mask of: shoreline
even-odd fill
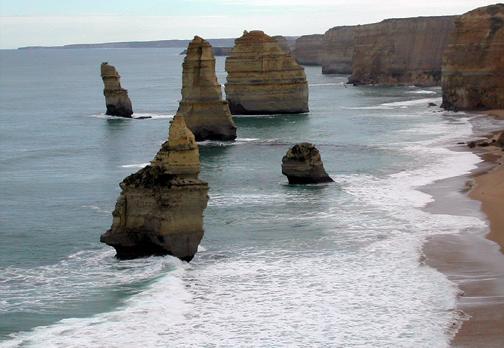
[[[434,195],[435,202],[424,209],[438,213],[444,210],[455,210],[457,215],[475,215],[488,221],[488,227],[481,231],[463,231],[455,235],[440,234],[429,237],[422,248],[427,264],[445,274],[460,290],[457,302],[457,309],[465,314],[462,322],[451,342],[451,347],[502,347],[504,340],[504,173],[504,149],[494,146],[466,148],[480,157],[482,161],[471,174],[448,180],[451,184],[442,184],[447,192],[439,192],[439,187],[425,188]],[[485,113],[487,117],[504,120],[504,110],[493,110]],[[457,197],[465,203],[458,207],[454,207]],[[473,136],[477,136],[477,130],[473,128]]]

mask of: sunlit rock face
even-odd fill
[[[176,115],[170,125],[169,137],[149,165],[124,179],[120,185],[122,190],[113,212],[113,222],[111,228],[101,236],[100,241],[114,247],[119,259],[129,259],[154,255],[172,255],[189,262],[193,257],[203,236],[203,212],[207,205],[208,197],[208,184],[198,179],[200,167],[198,146],[192,133],[186,126],[183,116]]]
[[[296,39],[294,53],[295,58],[298,63],[302,65],[321,65],[322,56],[323,52],[323,43],[324,35],[315,34],[313,35],[308,35],[302,36]]]
[[[323,74],[352,74],[352,62],[354,50],[354,35],[356,26],[340,26],[329,29],[323,37],[321,61]]]
[[[218,82],[215,71],[215,59],[212,47],[206,40],[196,36],[188,46],[187,53],[183,63],[182,99],[179,105],[178,113],[183,116],[188,127],[193,133],[197,141],[210,140],[234,140],[236,137],[236,128],[231,115],[227,101],[223,100],[221,86]]]
[[[243,36],[235,40],[235,45],[230,55],[226,60],[227,82],[225,86],[226,95],[232,114],[265,114],[302,113],[308,111],[308,86],[304,69],[295,60],[290,53],[283,50],[276,40],[261,31],[244,32]]]
[[[441,84],[441,74],[442,58],[450,37],[454,29],[456,16],[443,16],[441,17],[424,17],[397,19],[389,19],[379,23],[359,26],[356,30],[354,36],[354,50],[352,64],[352,74],[348,82],[358,85],[376,84],[381,85],[403,85],[436,86]]]
[[[465,14],[456,21],[456,27],[444,57],[442,82],[443,90],[443,107],[450,109],[470,110],[483,109],[504,109],[504,4],[497,4],[476,9]]]
[[[128,96],[127,90],[122,88],[120,82],[120,76],[115,67],[105,62],[101,64],[101,75],[104,85],[104,93],[106,104],[106,115],[125,117],[131,117],[133,113],[132,104]]]

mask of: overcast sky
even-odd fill
[[[392,0],[388,1],[360,0],[0,0],[0,48],[14,48],[31,45],[60,45],[74,43],[88,43],[143,40],[178,39],[190,39],[196,34],[206,38],[239,37],[243,30],[260,29],[271,35],[297,35],[322,33],[333,26],[372,23],[388,18],[461,14],[478,7],[496,3],[492,1],[464,0]]]

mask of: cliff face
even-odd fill
[[[302,36],[297,39],[295,43],[295,48],[293,53],[297,62],[303,65],[321,65],[322,56],[323,48],[323,41],[324,35],[315,34],[313,35],[308,35]]]
[[[112,227],[100,237],[100,241],[114,247],[119,259],[128,259],[153,255],[172,255],[189,262],[193,257],[203,236],[203,211],[206,207],[208,199],[208,184],[198,179],[199,167],[199,151],[193,135],[187,127],[182,116],[176,115],[170,125],[169,137],[150,165],[127,177],[120,185],[122,191],[114,209]]]
[[[221,85],[218,83],[215,71],[215,60],[211,46],[208,42],[201,38],[196,36],[189,45],[183,65],[183,76],[182,99],[179,105],[178,113],[183,116],[188,127],[193,133],[197,141],[208,140],[232,140],[236,138],[236,128],[229,109],[228,103],[222,99],[222,94]]]
[[[122,88],[120,82],[120,76],[116,70],[115,67],[105,62],[101,64],[101,75],[104,85],[104,94],[106,102],[106,115],[126,117],[130,117],[133,113],[131,101],[130,101],[127,90]]]
[[[321,61],[323,74],[352,74],[352,61],[354,50],[354,34],[356,27],[354,26],[343,26],[341,27],[335,27],[330,29],[324,34]]]
[[[356,30],[354,39],[355,45],[352,68],[352,75],[349,82],[358,85],[366,84],[431,86],[440,85],[441,81],[441,66],[443,53],[448,44],[449,37],[454,29],[455,16],[445,16],[443,17],[425,17],[398,19],[390,19],[379,23],[360,26]]]
[[[226,60],[227,82],[225,86],[226,95],[232,114],[265,114],[288,113],[300,113],[308,111],[308,87],[304,70],[294,59],[291,55],[283,50],[276,41],[261,31],[245,32],[243,36],[235,41],[235,45],[230,56]]]
[[[443,88],[443,107],[450,109],[504,109],[504,3],[476,9],[465,14],[456,21],[456,28],[444,57],[442,82]]]
[[[283,36],[279,35],[275,35],[277,36],[272,36],[273,39],[276,40],[279,45],[285,52],[290,53],[291,53],[291,47],[289,42],[288,39]]]

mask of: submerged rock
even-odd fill
[[[304,70],[295,60],[292,55],[281,48],[276,40],[261,31],[244,32],[242,37],[235,40],[235,45],[230,55],[226,60],[227,82],[225,86],[226,95],[232,114],[266,114],[289,113],[302,113],[308,111],[308,86]]]
[[[403,85],[436,86],[441,84],[441,70],[443,54],[448,44],[449,38],[454,29],[456,16],[442,16],[438,17],[427,17],[388,19],[378,23],[358,26],[354,35],[354,48],[352,66],[352,74],[348,82],[358,85],[374,84],[383,85]]]
[[[149,165],[124,179],[120,186],[122,190],[114,209],[112,227],[100,237],[100,241],[114,247],[119,259],[129,259],[154,255],[172,255],[184,261],[191,261],[203,236],[203,212],[207,205],[208,197],[208,184],[198,179],[200,167],[198,147],[192,134],[185,124],[183,116],[177,114],[170,124],[169,137]]]
[[[456,28],[444,57],[442,78],[443,94],[443,108],[455,110],[504,109],[504,4],[497,4],[476,9],[465,14],[456,21]]]
[[[356,26],[340,26],[329,29],[323,36],[323,45],[321,58],[322,70],[323,74],[352,74],[352,63],[354,48],[354,35]]]
[[[333,179],[329,177],[324,168],[319,151],[315,146],[309,143],[301,143],[293,146],[282,159],[282,174],[286,175],[289,181],[289,184],[308,184],[333,182]]]
[[[205,40],[196,35],[189,45],[186,56],[183,63],[183,76],[182,99],[179,105],[178,113],[183,116],[188,127],[193,133],[197,141],[210,140],[234,140],[236,137],[236,128],[231,115],[227,101],[223,101],[221,85],[218,83],[215,71],[215,60],[211,45]]]
[[[104,85],[104,94],[106,102],[106,115],[125,117],[130,118],[133,113],[131,101],[130,101],[127,90],[122,88],[120,82],[120,76],[114,66],[110,65],[106,62],[101,64],[101,75]]]

